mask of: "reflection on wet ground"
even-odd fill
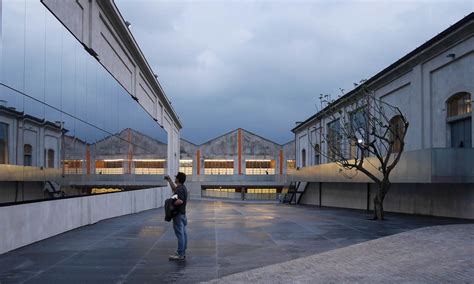
[[[388,221],[380,222],[368,220],[370,215],[363,211],[343,209],[294,206],[271,204],[228,203],[217,201],[191,201],[188,210],[188,228],[189,242],[186,262],[182,263],[168,261],[168,255],[174,252],[177,244],[171,224],[164,221],[164,213],[162,208],[103,221],[93,225],[77,229],[60,235],[13,251],[0,256],[0,283],[13,283],[24,282],[45,283],[66,282],[70,283],[89,282],[115,283],[120,282],[142,283],[171,282],[195,282],[204,281],[251,269],[306,256],[426,226],[469,222],[455,219],[415,216],[387,213]]]

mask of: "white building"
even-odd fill
[[[394,184],[386,199],[385,208],[388,211],[469,218],[474,218],[474,161],[472,113],[472,102],[474,91],[474,12],[461,20],[369,79],[366,84],[375,92],[376,97],[399,108],[406,117],[410,124],[406,138],[405,150],[401,160],[391,178]],[[351,179],[340,174],[337,165],[328,162],[324,155],[319,155],[311,145],[317,145],[324,154],[327,150],[325,145],[318,142],[316,129],[321,128],[325,134],[332,120],[323,110],[310,117],[292,130],[295,134],[297,166],[302,169],[293,173],[292,179],[302,181],[310,181],[301,202],[315,205],[368,209],[372,209],[370,181],[361,172]],[[342,99],[352,96],[358,91],[356,89],[346,94]]]

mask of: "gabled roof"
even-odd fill
[[[474,35],[474,12],[471,13],[445,30],[418,47],[395,62],[376,74],[365,82],[365,84],[370,86],[385,77],[393,73],[394,77],[399,76],[399,73],[403,74],[403,72],[395,72],[403,67],[410,68],[417,63],[409,65],[409,63],[416,59],[420,61],[428,58],[416,58],[425,51],[430,49],[437,43],[446,38],[453,33],[465,26],[471,25],[472,27],[466,29],[466,33],[468,34]],[[338,104],[346,98],[355,94],[360,90],[361,86],[360,85],[339,98],[295,127],[291,131],[294,133],[308,123],[320,117],[322,117],[326,110],[333,106]],[[438,48],[437,53],[442,48]]]
[[[227,136],[240,130],[249,134],[253,136],[257,137],[266,141],[272,143],[276,145],[282,146],[292,142],[293,140],[288,142],[284,144],[280,144],[275,142],[271,140],[261,136],[249,131],[242,128],[238,128],[231,131],[225,133],[209,140],[203,143],[199,144],[197,144],[193,143],[188,140],[181,138],[183,140],[193,145],[197,146],[201,146],[207,144],[208,144],[223,137]]]

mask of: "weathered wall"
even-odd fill
[[[474,219],[474,184],[393,184],[384,202],[384,209],[389,212],[393,212],[461,218]],[[301,200],[302,204],[316,205],[367,210],[367,208],[373,211],[373,198],[376,192],[375,184],[370,184],[370,191],[367,190],[368,184],[334,183],[321,183],[321,197],[319,196],[320,192],[320,183],[310,183]]]
[[[82,226],[95,223],[102,220],[155,208],[161,207],[164,201],[170,194],[169,190],[164,188],[153,188],[141,190],[130,191],[74,198],[54,200],[34,203],[0,207],[0,254],[53,236]]]

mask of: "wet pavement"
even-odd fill
[[[232,203],[216,201],[191,201],[188,207],[188,241],[187,260],[182,263],[168,261],[168,255],[175,251],[177,245],[171,223],[165,222],[162,208],[102,221],[96,224],[80,228],[22,248],[0,255],[0,283],[55,283],[59,282],[78,283],[132,283],[193,282],[206,281],[255,268],[287,261],[427,226],[463,223],[471,221],[463,220],[387,213],[388,220],[381,222],[367,220],[371,215],[364,211],[330,208],[249,203]]]

